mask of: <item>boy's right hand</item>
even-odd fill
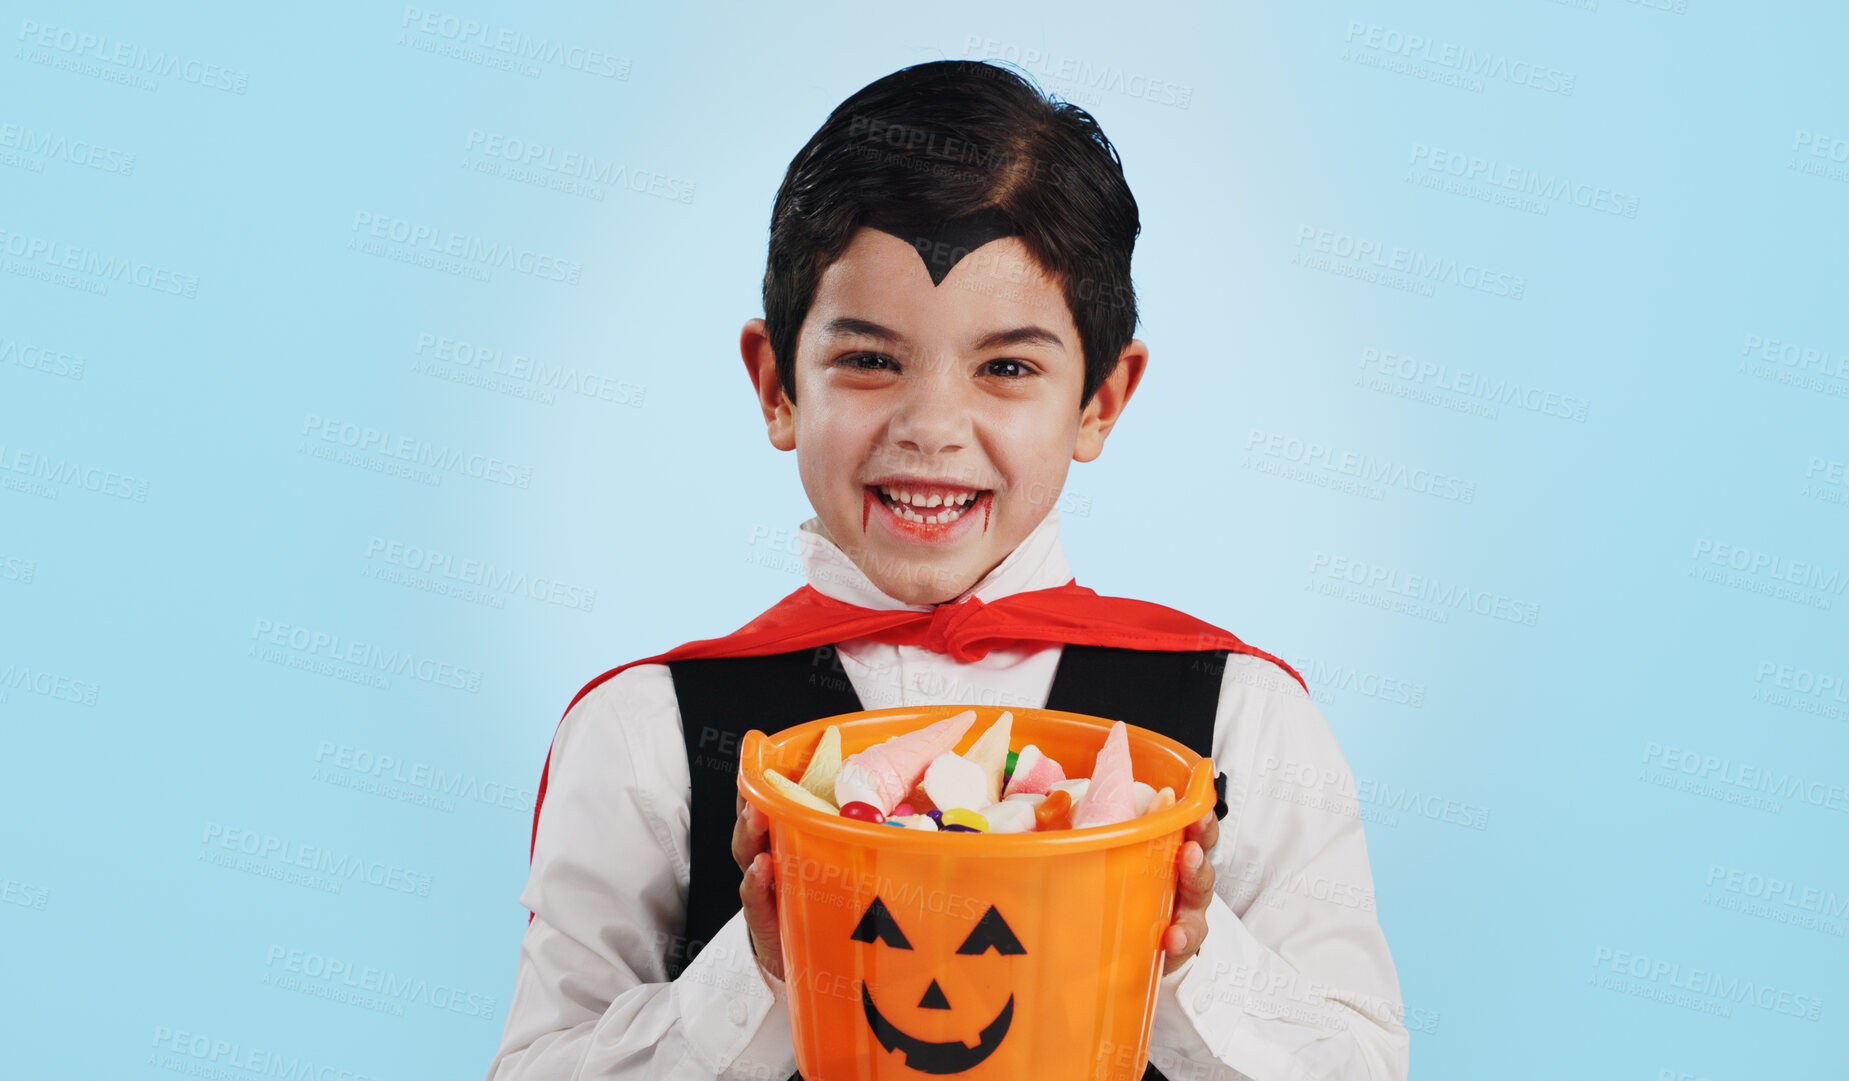
[[[762,970],[780,981],[784,979],[773,860],[769,852],[768,822],[762,813],[745,801],[741,793],[737,798],[738,817],[732,840],[732,853],[744,876],[740,886],[740,897],[755,956]]]

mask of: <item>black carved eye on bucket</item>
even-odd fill
[[[992,905],[957,952],[961,955],[979,955],[990,949],[1004,955],[1020,955],[1026,952],[996,908]]]
[[[882,942],[895,948],[910,950],[912,947],[881,900],[876,897],[850,936],[852,940],[867,943]]]

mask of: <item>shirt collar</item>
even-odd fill
[[[1059,513],[1056,505],[1007,557],[954,602],[974,596],[985,604],[1014,593],[1061,586],[1074,578],[1058,537]],[[933,604],[908,605],[880,591],[838,545],[822,534],[820,519],[813,517],[799,525],[798,534],[801,558],[808,584],[828,597],[865,608],[931,611]]]

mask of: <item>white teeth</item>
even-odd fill
[[[925,505],[920,497],[920,502],[912,503],[898,501],[897,493],[889,493],[897,503],[892,509],[895,515],[905,520],[925,524],[948,524],[960,518],[965,510],[964,504],[968,501],[940,500],[945,508],[935,515],[922,515],[913,507]]]
[[[970,492],[962,492],[946,495],[935,493],[928,495],[890,486],[879,486],[880,492],[897,503],[924,508],[943,506],[963,506],[977,498],[978,493]]]

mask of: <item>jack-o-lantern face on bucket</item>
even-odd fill
[[[1000,1045],[1013,1020],[1014,1000],[1012,993],[997,1015],[981,1029],[978,1043],[973,1046],[960,1041],[926,1041],[906,1033],[882,1015],[864,981],[860,984],[863,1008],[869,1027],[886,1051],[903,1051],[908,1068],[931,1074],[953,1074],[968,1070],[984,1062]],[[992,950],[1001,955],[1024,955],[1026,951],[997,909],[991,905],[957,951],[959,955],[977,956]],[[854,941],[906,950],[913,948],[884,903],[876,896],[850,936]],[[936,980],[932,979],[917,1008],[947,1010],[954,1008]]]

